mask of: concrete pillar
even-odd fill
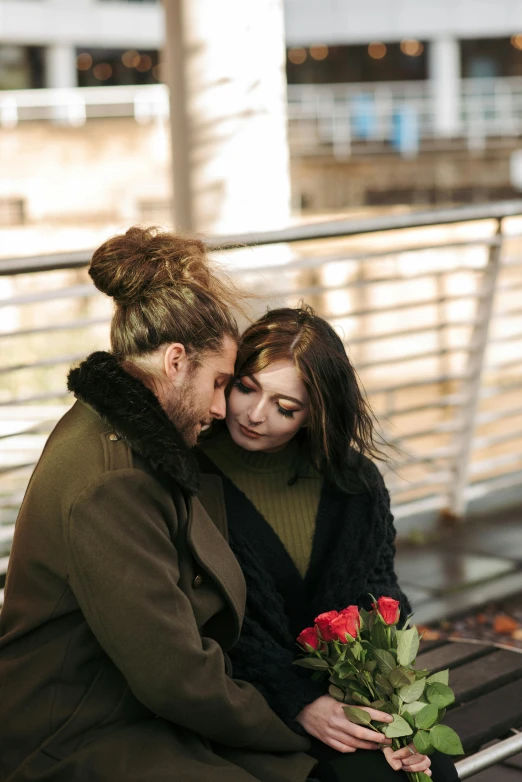
[[[49,46],[46,50],[46,70],[45,86],[49,88],[69,88],[77,86],[76,54],[74,45],[59,43]]]
[[[461,74],[459,41],[451,37],[444,37],[432,40],[429,45],[428,65],[432,91],[434,121],[436,134],[445,137],[453,137],[459,135],[461,131],[460,114],[460,82]]]
[[[285,50],[282,0],[164,0],[166,23],[165,77],[170,89],[170,103],[173,165],[174,223],[178,229],[215,233],[243,232],[286,225],[290,215],[290,186],[286,120]]]

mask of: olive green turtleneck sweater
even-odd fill
[[[302,576],[306,573],[310,559],[317,511],[322,485],[322,477],[311,465],[304,470],[300,468],[299,479],[289,487],[288,482],[294,475],[299,446],[293,439],[283,450],[273,453],[266,453],[245,450],[236,444],[226,429],[199,447],[248,498],[271,526],[281,540]]]

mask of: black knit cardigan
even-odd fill
[[[369,461],[366,466],[366,487],[361,487],[358,493],[348,494],[324,481],[319,503],[309,569],[303,579],[278,536],[248,498],[230,481],[208,457],[200,452],[198,456],[202,470],[219,474],[223,480],[230,544],[242,568],[247,586],[246,611],[240,639],[230,652],[234,677],[252,683],[264,696],[274,711],[294,730],[303,731],[295,718],[305,706],[327,691],[327,682],[312,681],[310,672],[291,664],[300,651],[294,640],[302,629],[312,625],[315,617],[322,612],[341,609],[352,604],[370,609],[370,593],[377,598],[382,595],[400,600],[403,619],[411,611],[409,602],[399,587],[394,569],[395,531],[388,493],[378,469]]]

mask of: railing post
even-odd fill
[[[466,498],[473,438],[488,339],[498,275],[502,252],[502,218],[497,223],[496,237],[497,241],[491,245],[487,264],[485,268],[479,291],[479,300],[470,344],[465,378],[463,383],[461,424],[457,431],[455,462],[453,468],[454,479],[449,491],[449,511],[455,519],[462,517],[465,512],[467,504]]]

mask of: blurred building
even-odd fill
[[[522,132],[522,5],[519,0],[404,0],[285,0],[289,134],[295,207],[314,211],[397,204],[463,203],[513,197],[522,187],[522,166],[518,149]],[[128,117],[143,125],[168,111],[166,95],[161,93],[160,53],[166,29],[160,0],[0,0],[0,131],[27,120],[56,119],[79,128],[89,119]],[[158,183],[156,199],[151,179],[141,200],[146,204],[159,203],[164,214],[168,181]],[[10,215],[24,214],[19,202],[2,207]],[[150,143],[156,150],[166,148],[156,129]],[[105,91],[81,91],[73,98],[70,89],[103,87]],[[62,90],[46,100],[43,88]],[[128,126],[129,138],[144,133]],[[267,42],[265,57],[268,64],[272,55]],[[58,98],[67,106],[51,107]],[[22,90],[34,90],[19,98]]]

